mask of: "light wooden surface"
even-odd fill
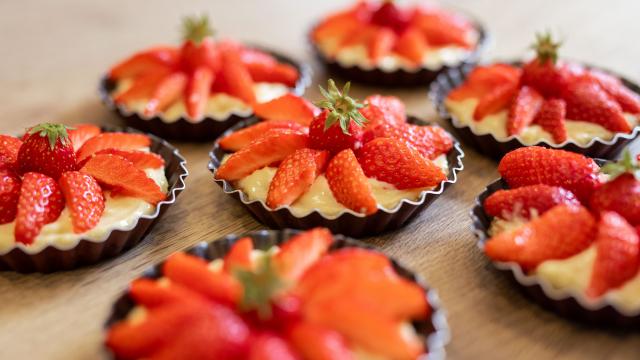
[[[309,27],[318,15],[347,1],[246,1],[159,1],[7,0],[0,2],[0,105],[0,132],[18,132],[28,125],[44,121],[115,123],[120,121],[100,104],[96,91],[97,81],[108,66],[129,53],[153,44],[176,41],[180,15],[208,12],[220,34],[270,46],[303,60],[310,60],[304,40]],[[466,148],[465,168],[458,182],[402,231],[366,240],[400,260],[426,278],[440,292],[453,333],[447,351],[451,359],[639,358],[640,340],[639,334],[616,333],[575,325],[544,310],[522,296],[506,278],[492,269],[475,245],[467,215],[474,197],[497,175],[495,163]],[[172,252],[231,233],[261,228],[237,202],[222,193],[206,168],[210,145],[176,144],[188,160],[190,174],[185,191],[144,243],[115,260],[75,271],[48,275],[0,274],[0,359],[86,359],[105,358],[102,327],[113,301],[131,279]],[[494,35],[486,59],[523,56],[535,30],[552,29],[567,39],[562,54],[613,69],[640,82],[640,47],[633,46],[640,31],[638,20],[640,2],[629,0],[516,1],[508,0],[452,0],[448,3],[478,17]],[[382,92],[400,95],[407,103],[412,114],[431,119],[434,113],[426,97],[426,88],[408,91]],[[379,90],[357,86],[354,94],[365,95]],[[325,76],[315,63],[316,83],[325,83]],[[316,101],[315,84],[307,96]]]

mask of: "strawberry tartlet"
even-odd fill
[[[534,146],[522,148],[509,153],[500,162],[499,169],[502,179],[490,185],[478,199],[472,214],[475,228],[483,250],[499,269],[509,271],[538,301],[562,314],[596,323],[637,326],[640,321],[640,181],[635,178],[638,168],[627,151],[622,162],[616,163],[597,162],[580,154]]]
[[[334,237],[326,228],[316,228],[305,232],[279,231],[258,231],[239,237],[231,235],[210,243],[203,243],[186,252],[175,253],[132,282],[127,292],[115,304],[107,326],[106,346],[117,359],[163,358],[172,359],[412,359],[420,358],[443,359],[449,336],[448,326],[436,293],[412,273],[385,255],[364,244],[338,235]]]
[[[214,39],[207,16],[197,18],[186,18],[184,22],[183,42],[180,46],[166,45],[156,46],[139,52],[112,67],[101,83],[100,88],[103,101],[134,127],[168,138],[195,141],[212,140],[235,123],[252,115],[254,106],[289,92],[302,93],[310,80],[309,68],[280,55],[232,41]]]
[[[396,86],[411,86],[428,85],[441,71],[467,64],[475,63],[485,40],[484,32],[479,26],[462,15],[434,7],[421,5],[399,6],[393,1],[359,1],[348,9],[328,15],[313,28],[310,35],[310,41],[317,55],[330,71],[344,78],[375,85]]]
[[[184,187],[183,181],[186,174],[185,162],[175,148],[160,140],[140,133],[104,132],[97,126],[87,124],[70,127],[59,124],[41,124],[28,129],[22,139],[7,135],[0,135],[0,267],[24,272],[33,271],[47,272],[75,267],[82,264],[88,264],[116,254],[140,241],[152,223],[168,205],[174,202],[176,197]]]
[[[590,157],[613,158],[631,141],[636,138],[640,130],[640,88],[632,83],[608,72],[574,62],[559,59],[557,52],[560,44],[554,41],[550,34],[539,34],[535,43],[536,57],[524,63],[498,63],[444,74],[431,88],[431,98],[438,106],[438,110],[444,118],[448,119],[464,139],[488,155],[497,158],[518,147],[536,145],[563,149],[582,153]]]
[[[225,192],[241,200],[259,220],[273,227],[311,228],[317,226],[329,227],[332,231],[359,237],[399,227],[445,189],[447,185],[456,181],[456,173],[461,170],[463,153],[449,134],[438,126],[424,124],[406,115],[404,104],[397,98],[390,96],[372,95],[360,103],[348,96],[348,83],[341,92],[330,79],[328,90],[321,89],[325,98],[317,108],[306,100],[289,95],[274,100],[255,109],[260,121],[240,124],[223,135],[215,144],[210,165],[216,180]]]

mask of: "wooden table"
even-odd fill
[[[24,0],[0,2],[0,33],[2,48],[0,82],[1,132],[18,132],[27,126],[41,121],[82,122],[117,125],[120,121],[100,104],[96,91],[97,81],[109,65],[134,51],[156,43],[177,41],[180,15],[208,12],[219,33],[273,47],[303,60],[311,60],[303,39],[316,16],[339,5],[340,1],[152,1],[113,0],[97,2],[65,0],[53,1]],[[639,334],[615,333],[576,325],[538,307],[520,294],[508,279],[492,269],[478,249],[471,233],[468,214],[473,198],[497,175],[495,163],[466,148],[465,167],[458,182],[405,229],[368,240],[424,276],[440,292],[452,330],[452,341],[446,350],[452,359],[639,358],[640,340]],[[107,357],[102,346],[102,327],[113,301],[134,277],[172,252],[234,232],[243,232],[261,228],[237,202],[223,194],[206,168],[210,144],[176,144],[188,160],[190,174],[185,191],[144,243],[118,258],[91,267],[51,275],[0,273],[0,359],[90,359]],[[640,78],[640,47],[632,45],[640,31],[637,19],[640,2],[625,0],[520,1],[452,0],[448,2],[476,16],[487,25],[494,38],[485,59],[523,56],[536,31],[550,28],[567,39],[562,54],[613,69],[639,82]],[[435,116],[424,89],[381,92],[402,96],[412,113],[429,119]],[[324,72],[315,64],[317,84],[326,84]],[[380,91],[372,88],[355,87],[356,96]],[[319,99],[315,84],[308,93],[309,99]]]

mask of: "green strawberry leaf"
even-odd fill
[[[366,106],[352,98],[348,94],[350,90],[350,82],[347,82],[340,91],[333,80],[329,78],[327,90],[319,86],[320,92],[325,99],[321,100],[316,104],[321,108],[329,111],[324,127],[325,131],[338,122],[343,133],[350,136],[349,125],[352,120],[358,126],[363,127],[367,120],[358,110]]]
[[[200,44],[205,38],[214,36],[215,31],[210,27],[208,15],[204,14],[200,16],[188,16],[183,19],[183,25],[182,34],[183,41],[191,41],[196,44]]]
[[[266,319],[270,318],[272,314],[271,301],[274,297],[283,287],[284,283],[279,277],[272,263],[271,254],[265,254],[260,259],[255,270],[235,269],[232,271],[233,275],[243,286],[244,291],[240,306],[241,311],[247,311],[256,310],[260,319]]]
[[[58,140],[64,145],[68,144],[69,140],[68,130],[74,130],[75,128],[61,124],[46,123],[42,123],[35,126],[27,130],[27,134],[32,135],[37,134],[42,137],[46,137],[49,143],[51,150],[54,149]]]

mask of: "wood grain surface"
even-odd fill
[[[96,92],[99,76],[113,63],[136,50],[158,43],[177,42],[180,16],[208,12],[219,34],[269,46],[305,61],[311,61],[304,37],[317,16],[347,1],[240,0],[168,1],[4,0],[0,2],[0,110],[0,133],[18,132],[29,125],[45,121],[119,124],[119,120],[101,105]],[[466,147],[465,168],[457,182],[403,230],[366,240],[424,276],[440,292],[452,330],[452,340],[446,351],[451,359],[582,359],[639,358],[640,334],[613,332],[576,325],[542,309],[523,296],[506,277],[492,269],[478,249],[471,232],[468,214],[473,198],[497,175],[495,163]],[[261,228],[240,205],[222,193],[206,168],[210,144],[176,144],[188,160],[190,174],[185,192],[143,243],[118,258],[90,267],[51,275],[0,273],[0,359],[92,359],[109,357],[102,347],[103,325],[113,301],[142,270],[173,252],[230,233],[238,233]],[[562,55],[613,69],[636,81],[640,81],[640,47],[634,45],[640,32],[640,2],[632,0],[515,1],[511,0],[452,0],[444,3],[469,12],[485,24],[493,36],[484,60],[512,58],[524,56],[536,30],[552,29],[565,39]],[[400,96],[407,102],[410,113],[425,118],[434,118],[434,112],[426,97],[426,89],[391,91],[355,86],[354,93],[361,96],[380,91]],[[323,70],[314,62],[315,82],[307,97],[318,100],[315,83],[327,84]]]

